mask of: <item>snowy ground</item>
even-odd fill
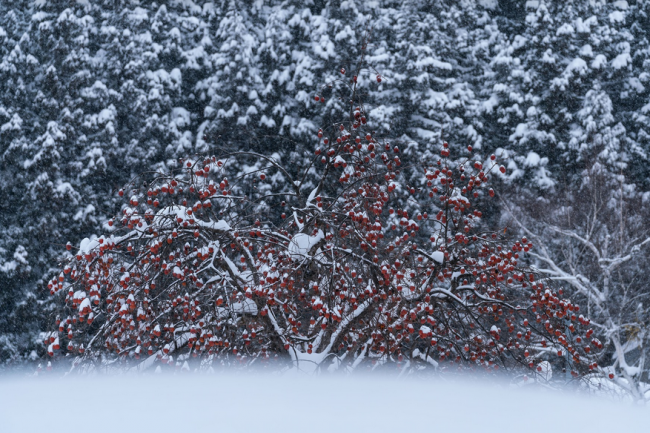
[[[361,377],[314,377],[224,374],[205,376],[133,376],[78,378],[20,378],[0,377],[0,431],[4,433],[54,432],[88,432],[97,433],[130,432],[299,432],[303,433],[338,432],[524,432],[531,433],[555,431],[594,432],[645,432],[650,424],[650,410],[614,402],[536,389],[511,389],[508,385],[477,382],[447,382],[425,379],[400,379],[383,376]]]

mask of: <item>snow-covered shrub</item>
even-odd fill
[[[591,354],[600,347],[578,306],[557,290],[537,281],[534,273],[517,262],[534,246],[527,238],[506,241],[504,233],[482,229],[480,204],[494,196],[489,177],[506,170],[493,155],[485,161],[473,157],[471,145],[466,150],[441,143],[439,155],[408,153],[408,144],[391,143],[372,132],[357,78],[362,69],[347,74],[341,69],[340,92],[351,101],[349,116],[318,131],[313,154],[304,156],[305,166],[285,166],[278,155],[224,150],[214,155],[181,159],[173,171],[148,173],[118,192],[127,199],[121,213],[109,222],[104,235],[83,240],[66,261],[61,272],[48,286],[60,298],[56,329],[49,337],[49,355],[74,357],[74,365],[105,364],[146,367],[158,362],[169,364],[197,356],[203,364],[247,365],[275,358],[288,361],[298,369],[312,371],[323,367],[349,369],[386,363],[402,363],[412,369],[430,365],[442,369],[537,369],[541,360],[560,358],[576,377],[595,368]]]

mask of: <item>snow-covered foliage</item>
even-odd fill
[[[280,227],[274,216],[283,199],[278,195],[299,189],[303,202],[292,207],[312,207],[309,197],[323,175],[318,163],[310,169],[313,138],[324,125],[333,125],[353,108],[340,93],[350,81],[338,80],[342,68],[348,80],[359,57],[372,66],[358,72],[357,81],[364,89],[364,114],[374,135],[395,137],[403,160],[424,161],[437,157],[442,141],[473,148],[472,156],[489,168],[489,156],[495,153],[508,172],[491,176],[505,200],[485,208],[484,224],[497,228],[503,203],[508,202],[505,218],[513,216],[527,229],[516,234],[536,241],[535,266],[542,271],[553,263],[566,274],[545,274],[566,282],[583,281],[603,295],[605,310],[597,310],[576,284],[565,284],[569,295],[588,308],[596,323],[595,333],[605,346],[600,362],[622,373],[615,336],[629,359],[629,377],[641,385],[648,371],[640,342],[648,326],[643,284],[646,266],[650,192],[648,163],[650,90],[648,29],[650,5],[643,1],[407,1],[342,1],[254,0],[152,2],[148,1],[14,1],[0,3],[0,187],[3,195],[0,232],[0,360],[3,364],[38,358],[47,352],[37,335],[48,329],[56,313],[45,288],[64,244],[75,244],[101,230],[123,203],[115,192],[144,172],[178,173],[178,159],[193,155],[233,155],[240,150],[266,155],[285,170],[270,171],[266,181],[240,187],[255,197],[251,210]],[[406,161],[391,200],[408,215],[424,214],[423,202],[403,192],[425,187],[427,180]],[[250,155],[227,162],[226,169],[249,178],[268,163]],[[290,257],[310,257],[304,251],[319,234],[305,232],[286,248]],[[595,249],[578,247],[582,239],[593,243],[600,253],[588,257]],[[606,259],[621,264],[605,278]],[[465,155],[453,151],[452,171]],[[340,155],[339,165],[352,165],[348,155]],[[146,185],[130,185],[126,197]],[[413,240],[420,244],[426,237],[418,232]],[[137,179],[151,182],[157,177],[146,175]],[[286,210],[287,220],[295,221],[292,210]],[[606,317],[620,318],[607,326]],[[508,234],[521,227],[513,222]],[[590,204],[581,205],[592,191]]]

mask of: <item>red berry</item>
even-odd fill
[[[378,83],[381,83],[382,79],[380,75],[376,75],[378,76],[376,78]]]

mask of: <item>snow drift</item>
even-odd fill
[[[650,414],[647,408],[631,407],[621,403],[537,389],[514,389],[507,384],[460,381],[453,382],[429,379],[401,379],[386,376],[320,377],[291,375],[229,374],[207,375],[89,377],[65,378],[4,378],[0,386],[0,431],[10,433],[86,431],[96,433],[125,431],[166,432],[188,431],[197,432],[389,432],[432,431],[477,432],[546,432],[554,430],[588,432],[626,432],[645,431]]]

